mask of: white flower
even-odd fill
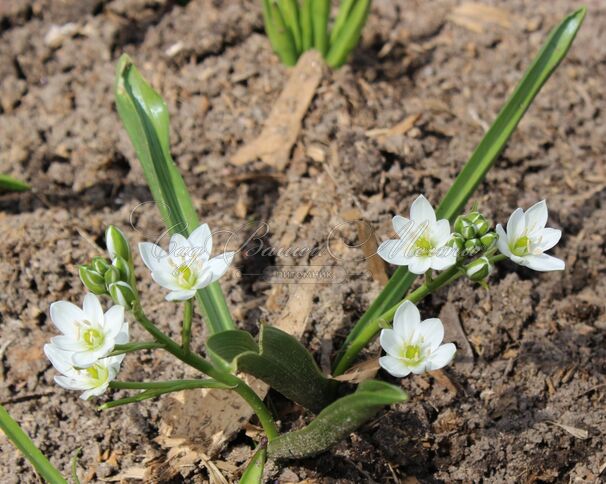
[[[112,306],[105,314],[97,296],[89,293],[85,296],[82,309],[67,301],[61,301],[51,304],[50,309],[51,319],[56,327],[61,331],[62,335],[53,337],[50,343],[58,349],[68,353],[70,362],[76,367],[85,368],[92,366],[99,359],[110,353],[116,344],[123,344],[128,342],[128,324],[124,318],[124,308],[119,305]]]
[[[139,243],[139,249],[145,265],[151,270],[153,279],[160,285],[171,291],[165,298],[170,301],[190,299],[195,295],[196,291],[218,280],[227,270],[233,259],[234,252],[227,252],[211,259],[210,254],[212,250],[212,237],[208,224],[203,224],[194,230],[187,239],[179,234],[175,234],[171,237],[168,253],[159,246],[149,242]]]
[[[86,400],[92,396],[98,396],[105,392],[108,387],[110,382],[116,378],[122,361],[125,355],[114,356],[100,359],[91,366],[87,368],[81,368],[75,367],[71,361],[70,352],[62,351],[52,344],[45,344],[44,351],[54,367],[62,374],[54,377],[55,382],[62,387],[71,390],[76,390],[83,391],[80,398]]]
[[[410,301],[405,301],[396,311],[393,323],[393,329],[382,329],[380,336],[380,343],[387,355],[380,358],[380,366],[395,377],[404,377],[411,373],[418,374],[439,369],[450,363],[454,356],[456,348],[453,342],[441,345],[444,335],[444,329],[440,319],[434,318],[428,319],[421,322],[419,312],[416,306]]]
[[[544,200],[535,204],[525,212],[520,208],[516,209],[509,218],[506,232],[499,223],[496,227],[498,238],[497,244],[500,252],[514,262],[537,271],[547,271],[562,270],[566,267],[564,261],[543,253],[555,246],[561,237],[561,230],[545,227],[548,217],[548,209]]]
[[[408,266],[409,271],[416,274],[424,274],[428,269],[443,270],[455,264],[457,254],[456,249],[447,245],[451,237],[450,226],[448,220],[444,219],[437,221],[435,213],[431,205],[424,196],[420,195],[413,203],[410,210],[410,220],[397,215],[392,220],[394,229],[400,238],[385,241],[379,247],[378,254],[389,263],[402,266]]]

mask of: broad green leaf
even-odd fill
[[[116,73],[115,89],[116,103],[119,115],[134,146],[153,197],[159,209],[165,224],[172,234],[179,233],[187,237],[200,223],[184,181],[170,154],[169,127],[169,117],[167,108],[161,96],[145,81],[128,56],[124,54],[119,61]],[[197,298],[208,325],[212,333],[235,328],[219,285],[216,282],[197,292]]]
[[[311,0],[312,23],[314,39],[314,47],[325,57],[328,51],[328,24],[330,12],[330,0]]]
[[[26,191],[31,189],[30,185],[24,182],[14,178],[7,175],[0,174],[0,188],[1,190],[21,192],[22,191]]]
[[[267,456],[267,449],[264,445],[256,451],[239,481],[240,484],[263,484],[263,471]]]
[[[568,16],[551,32],[545,44],[537,55],[492,125],[456,179],[436,211],[439,218],[447,218],[452,222],[459,213],[504,148],[524,114],[542,87],[566,55],[585,17],[586,9],[581,8]],[[357,355],[375,335],[377,331],[369,330],[368,325],[400,300],[409,289],[416,276],[403,267],[399,267],[394,273],[381,293],[360,319],[348,336],[334,366],[334,375],[340,375],[349,367]]]
[[[14,421],[2,405],[0,405],[0,429],[13,444],[33,466],[38,474],[51,484],[67,484],[67,482],[61,474],[48,460],[36,446],[15,420]]]
[[[409,397],[402,389],[381,381],[368,380],[361,383],[353,394],[348,395],[337,400],[320,412],[312,422],[303,429],[284,434],[270,441],[268,445],[268,451],[269,457],[277,459],[302,458],[313,456],[326,450],[347,436],[371,418],[385,406],[406,401]]]
[[[349,55],[356,47],[359,41],[362,30],[367,20],[370,9],[371,0],[357,0],[348,13],[346,20],[335,35],[334,39],[331,43],[330,48],[326,57],[327,64],[334,69],[341,67],[346,62]],[[335,24],[335,30],[339,25]]]
[[[342,384],[337,381],[324,377],[311,355],[297,339],[277,328],[269,326],[261,326],[258,346],[248,332],[237,330],[219,333],[210,337],[207,343],[209,354],[215,359],[219,357],[230,365],[235,370],[250,374],[262,380],[286,397],[316,413],[336,399]]]

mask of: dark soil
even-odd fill
[[[322,244],[345,211],[355,204],[383,239],[391,234],[391,215],[405,212],[419,192],[435,203],[441,198],[552,27],[577,4],[566,0],[489,2],[505,10],[510,25],[485,24],[484,32],[475,32],[448,20],[456,1],[376,0],[361,45],[348,66],[325,77],[309,110],[291,164],[282,176],[257,163],[235,168],[228,160],[238,147],[256,136],[289,74],[272,53],[263,31],[258,1],[82,0],[1,0],[0,9],[0,170],[32,183],[33,192],[0,195],[0,400],[57,467],[68,475],[70,457],[80,448],[79,472],[87,480],[102,481],[163,460],[167,451],[153,441],[159,431],[162,404],[150,401],[115,412],[97,413],[94,404],[52,384],[54,371],[42,354],[42,345],[55,333],[48,317],[48,305],[59,298],[79,302],[83,293],[76,266],[103,251],[103,229],[110,222],[124,228],[134,243],[163,231],[160,219],[152,205],[138,163],[113,106],[112,86],[116,59],[127,51],[167,101],[172,117],[172,152],[193,194],[202,218],[214,229],[236,230],[251,220],[269,222],[269,243],[278,242],[290,221],[282,215],[309,201],[313,207],[297,229],[293,247]],[[280,481],[367,482],[596,482],[605,466],[606,327],[605,308],[606,181],[605,150],[606,4],[588,0],[588,17],[568,57],[543,90],[474,198],[489,216],[503,223],[514,208],[547,199],[551,224],[565,233],[554,254],[567,262],[566,272],[538,274],[506,262],[493,274],[489,291],[462,281],[424,301],[419,308],[425,317],[437,316],[445,307],[461,321],[474,353],[474,363],[456,361],[441,379],[419,375],[401,380],[412,401],[386,411],[335,448],[311,460],[273,465],[267,478]],[[337,263],[350,274],[342,283],[322,286],[310,317],[306,342],[320,360],[339,344],[380,288],[363,264],[353,261],[360,253],[349,249]],[[270,285],[254,276],[277,259],[241,257],[221,283],[240,324],[247,328],[277,316],[264,306]],[[165,379],[191,373],[158,350],[125,359],[124,379]],[[177,307],[165,302],[138,260],[141,290],[151,314],[178,333]],[[5,483],[37,482],[30,465],[1,437],[0,482]],[[229,480],[237,479],[239,468],[250,455],[250,440],[242,433],[216,458]],[[378,139],[367,135],[367,130],[391,127],[412,114],[421,114],[416,126],[406,133]],[[175,481],[202,482],[209,476],[201,464],[182,468]],[[329,169],[319,153],[329,156],[334,149],[341,161]],[[72,23],[65,36],[47,36],[52,27]],[[238,231],[237,242],[245,241],[248,229]],[[133,327],[133,337],[144,337],[139,328]],[[196,347],[202,349],[203,335],[197,335]],[[284,417],[287,426],[300,424]]]

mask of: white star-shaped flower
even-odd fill
[[[96,361],[110,353],[116,344],[122,344],[127,343],[129,338],[128,325],[124,318],[124,308],[119,305],[112,306],[108,311],[104,313],[98,297],[90,293],[85,296],[82,309],[68,301],[59,301],[50,305],[50,316],[52,321],[62,334],[51,339],[51,345],[68,354],[71,364],[80,368],[86,368],[94,365]]]
[[[144,263],[151,270],[153,280],[171,292],[165,298],[170,301],[191,299],[196,292],[219,279],[226,272],[234,257],[234,252],[227,252],[210,259],[212,248],[212,235],[207,224],[203,224],[194,230],[187,239],[179,234],[175,234],[171,237],[168,253],[158,245],[148,242],[139,243],[139,249]]]
[[[441,320],[437,318],[428,319],[421,322],[420,314],[416,306],[411,301],[405,301],[396,311],[393,322],[393,329],[382,329],[380,336],[380,344],[387,355],[380,358],[380,366],[395,377],[405,377],[411,373],[418,374],[439,369],[450,363],[457,349],[453,343],[441,344],[444,336],[444,330]]]
[[[448,268],[456,263],[457,255],[456,249],[447,245],[451,237],[450,226],[447,219],[436,220],[435,210],[424,196],[420,195],[413,203],[410,210],[410,220],[397,215],[393,217],[393,228],[400,238],[385,241],[379,246],[378,253],[384,260],[394,265],[407,266],[410,272],[417,274],[424,274],[428,269],[443,270]]]
[[[500,252],[514,262],[537,271],[549,271],[562,270],[566,267],[564,261],[543,253],[556,245],[561,237],[561,230],[545,227],[548,217],[548,209],[544,200],[535,204],[525,212],[521,208],[517,208],[510,217],[507,224],[507,232],[499,223],[496,227],[498,238],[497,244]]]

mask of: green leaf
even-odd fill
[[[302,35],[299,20],[299,9],[297,0],[279,0],[279,6],[285,23],[290,32],[294,42],[297,55],[301,54],[302,46]]]
[[[41,452],[25,432],[21,428],[17,422],[11,417],[2,405],[0,405],[0,428],[5,435],[33,466],[38,474],[51,484],[66,484],[67,482],[61,474],[48,460]]]
[[[351,11],[357,0],[341,0],[339,3],[339,9],[332,28],[329,39],[329,44],[332,46],[341,32],[343,28],[346,24]]]
[[[14,191],[18,192],[30,190],[31,186],[24,182],[4,174],[0,174],[0,189],[8,191]]]
[[[239,481],[240,484],[263,484],[263,471],[267,456],[267,450],[266,446],[262,446],[256,451]]]
[[[283,63],[288,66],[293,66],[296,64],[298,57],[296,46],[291,32],[286,25],[286,24],[276,0],[262,0],[262,7],[265,29],[273,49]]]
[[[313,35],[312,12],[312,0],[302,0],[302,3],[300,11],[300,20],[302,36],[302,51],[304,52],[310,50],[313,46]]]
[[[463,168],[436,211],[438,218],[447,218],[452,222],[459,213],[502,151],[522,117],[542,87],[566,55],[585,17],[586,9],[581,8],[568,16],[551,32],[546,42],[528,69],[489,130],[484,136],[469,160]],[[335,363],[333,374],[340,375],[349,367],[359,352],[377,332],[368,330],[367,326],[374,320],[402,299],[416,277],[404,267],[400,267],[394,273],[381,293],[361,318],[349,334]]]
[[[179,233],[186,237],[200,224],[196,212],[184,181],[170,154],[169,129],[169,117],[167,108],[161,96],[145,81],[128,56],[124,54],[120,59],[116,70],[115,93],[118,113],[135,148],[153,197],[159,209],[165,224],[172,234]],[[216,282],[197,292],[197,299],[200,304],[211,333],[235,328],[219,285]]]
[[[258,346],[249,333],[237,330],[219,333],[210,337],[207,343],[209,353],[213,359],[220,358],[229,364],[232,369],[250,374],[262,380],[286,397],[316,413],[336,399],[342,384],[335,380],[324,377],[311,355],[297,339],[281,330],[271,326],[261,326]]]
[[[314,47],[325,57],[328,50],[328,23],[330,12],[330,0],[311,0],[312,23],[313,27],[314,43]]]
[[[354,393],[341,398],[322,410],[312,422],[303,429],[284,434],[270,441],[268,447],[269,457],[277,459],[302,458],[313,456],[326,450],[347,436],[371,418],[385,406],[406,401],[409,397],[402,389],[381,381],[368,380],[361,383]]]
[[[330,48],[326,57],[327,64],[334,69],[340,67],[346,62],[349,55],[356,47],[359,41],[362,30],[367,20],[370,9],[371,0],[357,0],[355,4],[348,13],[347,18],[341,27],[335,23],[335,29],[339,28],[334,39],[331,43]]]

